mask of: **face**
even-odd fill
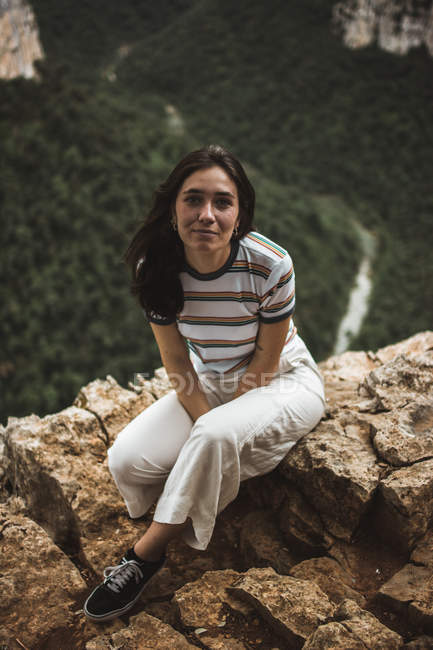
[[[177,225],[178,233],[184,245],[185,255],[188,262],[199,259],[213,258],[217,262],[220,258],[222,265],[230,253],[230,242],[234,228],[239,224],[239,202],[236,184],[220,166],[215,166],[196,171],[186,178],[179,191],[176,200],[173,213],[173,219]]]

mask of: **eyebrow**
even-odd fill
[[[183,194],[204,194],[204,191],[199,189],[191,188],[183,192]],[[218,191],[214,193],[216,194],[214,195],[228,196],[234,199],[235,199],[235,197],[231,192],[227,191]]]

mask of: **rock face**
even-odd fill
[[[324,648],[433,648],[433,332],[426,332],[376,352],[346,352],[321,364],[329,398],[325,416],[313,431],[302,438],[274,471],[243,483],[238,498],[220,514],[209,549],[201,553],[174,541],[168,548],[168,564],[132,610],[129,622],[120,619],[98,626],[85,620],[81,607],[86,594],[99,581],[102,570],[135,541],[151,520],[131,521],[107,468],[107,449],[125,424],[171,388],[163,368],[151,380],[138,381],[125,390],[111,376],[82,387],[72,407],[45,417],[10,418],[6,427],[0,427],[0,646],[10,650],[20,647],[135,648],[201,648],[239,650],[253,647],[316,650]]]
[[[0,0],[0,78],[11,79],[21,76],[28,78],[35,77],[34,61],[43,58],[44,54],[39,39],[38,29],[32,7],[24,0]]]
[[[404,55],[412,48],[419,47],[424,44],[429,52],[433,57],[433,8],[429,2],[417,2],[413,0],[345,0],[335,3],[333,9],[333,24],[337,29],[342,31],[344,42],[348,47],[355,49],[365,47],[376,41],[381,49],[395,54]]]

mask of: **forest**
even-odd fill
[[[361,254],[355,223],[359,222],[378,238],[369,313],[350,348],[372,350],[433,326],[433,195],[430,188],[433,175],[433,61],[423,47],[401,57],[377,49],[348,50],[331,26],[332,1],[306,0],[302,3],[214,0],[162,0],[158,3],[104,0],[33,0],[33,5],[46,58],[37,63],[38,80],[0,81],[0,258],[2,318],[0,324],[0,421],[34,412],[41,416],[68,406],[84,383],[111,374],[125,387],[138,371],[151,374],[161,362],[142,310],[129,292],[129,272],[122,260],[126,247],[148,211],[154,190],[184,153],[210,142],[223,144],[240,157],[257,191],[256,228],[288,249],[294,260],[297,280],[296,325],[318,361],[331,355],[338,325],[344,313]]]

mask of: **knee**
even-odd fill
[[[111,473],[116,482],[123,481],[137,482],[149,484],[160,482],[164,480],[168,475],[168,471],[158,465],[153,463],[144,453],[139,453],[133,445],[129,444],[127,440],[118,437],[112,446],[108,451],[108,466]]]
[[[132,457],[132,455],[126,446],[118,438],[108,450],[107,454],[108,458],[108,466],[113,477],[129,473],[136,459]]]
[[[195,424],[192,431],[192,436],[197,436],[201,442],[211,447],[226,447],[236,445],[236,438],[227,425],[225,425],[223,421],[217,421],[211,414],[208,418],[209,414],[205,414],[198,419]]]

